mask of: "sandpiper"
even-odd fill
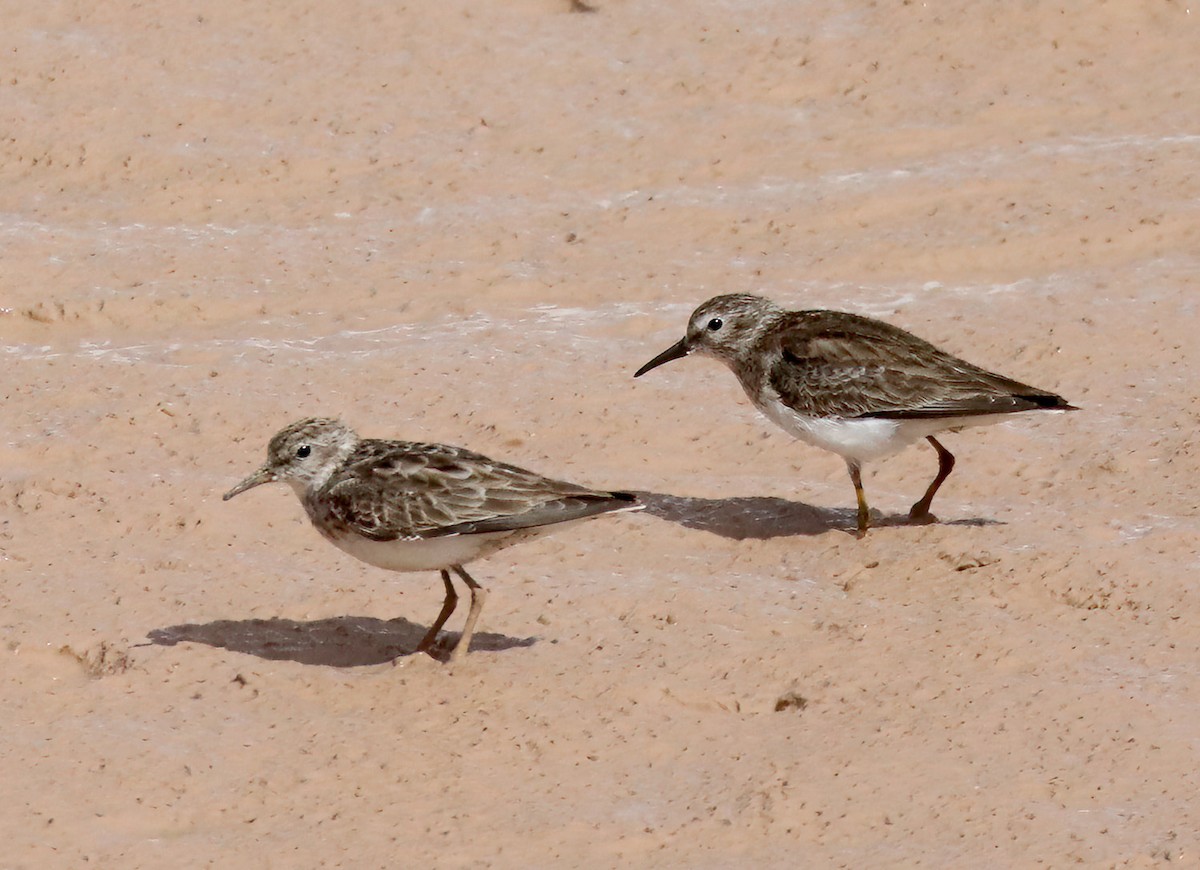
[[[516,543],[593,516],[644,508],[632,493],[597,491],[537,474],[458,447],[404,441],[360,439],[352,429],[335,419],[309,418],[289,425],[270,439],[267,462],[224,495],[224,501],[265,482],[284,481],[294,488],[315,528],[338,548],[372,565],[397,572],[439,570],[445,589],[444,603],[436,619],[416,649],[428,651],[458,602],[449,572],[453,570],[470,589],[471,603],[464,630],[450,657],[453,663],[464,658],[487,593],[462,567],[466,563]]]
[[[936,477],[909,512],[911,522],[935,522],[930,510],[933,497],[954,467],[954,458],[934,434],[1003,420],[1015,413],[1032,410],[1078,410],[1059,396],[974,366],[899,328],[875,319],[846,312],[822,310],[788,311],[762,297],[747,293],[715,296],[693,311],[684,338],[646,363],[635,374],[636,378],[656,367],[692,353],[716,357],[731,369],[755,407],[797,439],[843,456],[857,495],[857,526],[860,537],[869,527],[869,511],[861,480],[862,463],[892,454],[924,437],[936,449],[939,465]]]

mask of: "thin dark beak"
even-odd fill
[[[264,466],[253,473],[223,495],[223,501],[227,501],[239,494],[247,490],[259,485],[275,481],[277,478],[274,472],[266,466]]]
[[[688,355],[690,350],[685,337],[652,359],[635,372],[634,377],[636,378],[661,365]]]

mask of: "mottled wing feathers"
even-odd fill
[[[897,327],[877,320],[843,312],[803,311],[789,314],[765,338],[765,346],[770,348],[767,381],[788,405],[805,414],[818,417],[938,418],[1013,412],[1038,408],[1072,409],[1061,397],[974,366]]]
[[[635,507],[637,499],[631,494],[599,492],[562,481],[553,480],[463,449],[435,444],[368,440],[360,442],[353,455],[310,503],[327,524],[379,541],[514,530],[577,519],[604,512]]]
[[[569,496],[544,503],[534,509],[521,513],[465,522],[441,528],[427,536],[438,536],[454,534],[471,534],[531,528],[576,520],[616,510],[629,510],[639,506],[633,493],[613,492],[578,496]]]
[[[894,419],[932,419],[965,416],[1010,413],[1039,409],[1078,410],[1075,406],[1069,405],[1061,396],[1039,393],[1028,395],[1008,395],[967,397],[932,404],[917,408],[884,410],[866,413],[859,416]]]

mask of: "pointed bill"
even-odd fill
[[[239,494],[249,489],[259,485],[275,481],[277,479],[275,473],[269,468],[265,466],[257,470],[223,495],[223,500],[227,501]]]
[[[685,337],[652,359],[635,372],[634,377],[636,378],[661,365],[688,355],[690,351]]]

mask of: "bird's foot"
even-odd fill
[[[909,513],[908,519],[910,524],[915,525],[922,525],[935,524],[939,522],[938,518],[930,512],[927,506],[923,506],[919,504],[913,506]]]

